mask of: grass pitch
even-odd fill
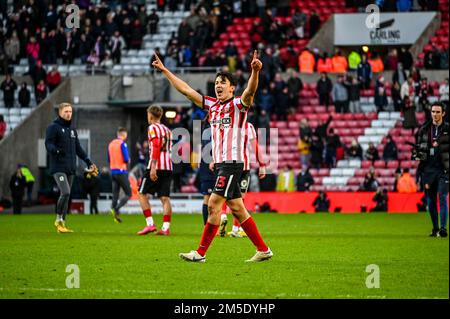
[[[216,238],[208,252],[206,263],[189,263],[179,259],[178,253],[196,249],[203,228],[201,215],[173,215],[171,237],[162,237],[151,234],[143,237],[134,234],[144,226],[143,216],[123,216],[123,224],[115,224],[110,215],[91,216],[69,215],[67,225],[76,231],[72,234],[57,234],[53,225],[54,215],[0,216],[0,298],[250,298],[449,298],[449,238],[428,238],[431,223],[427,214],[390,215],[386,214],[358,214],[354,215],[334,214],[296,215],[261,214],[253,216],[264,237],[275,254],[271,261],[254,264],[244,263],[256,250],[247,238]],[[80,269],[80,289],[66,289],[66,266],[75,263]],[[380,272],[380,288],[367,289],[366,284],[366,267],[371,264],[378,265]],[[162,215],[155,215],[155,220],[160,227]]]

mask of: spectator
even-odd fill
[[[47,88],[45,83],[44,80],[41,80],[38,84],[36,88],[36,93],[35,91],[36,98],[36,102],[38,105],[46,98],[47,94]]]
[[[403,109],[402,109],[404,117],[403,128],[409,128],[413,129],[417,126],[417,122],[416,118],[414,101],[415,99],[415,92],[413,78],[410,76],[406,82],[402,85],[401,89],[401,93],[402,103]]]
[[[352,71],[356,71],[358,67],[358,66],[361,62],[361,55],[357,52],[353,50],[349,55],[348,58],[348,62],[349,70]]]
[[[403,64],[402,63],[398,63],[397,69],[394,71],[393,75],[392,82],[398,82],[400,85],[401,86],[407,79],[406,73],[403,68]]]
[[[300,138],[302,138],[307,141],[310,141],[312,137],[312,130],[306,118],[302,118],[302,119],[300,122],[299,134]]]
[[[387,162],[387,161],[396,160],[398,159],[398,153],[396,144],[390,135],[388,135],[387,138],[386,143],[383,150],[383,160]]]
[[[369,142],[369,146],[365,153],[365,156],[366,160],[372,161],[372,163],[378,160],[379,160],[379,156],[377,148],[374,146],[373,142]]]
[[[17,85],[16,83],[12,78],[10,74],[6,74],[5,80],[1,83],[0,88],[3,92],[3,96],[4,102],[6,108],[13,108],[14,106],[15,94],[16,89],[17,91]]]
[[[326,138],[325,161],[325,162],[329,168],[334,168],[336,165],[336,155],[337,148],[341,146],[341,142],[339,136],[336,135],[333,128],[331,128],[329,133],[327,137]]]
[[[337,50],[335,56],[331,59],[332,61],[332,72],[337,73],[345,73],[347,70],[348,65],[347,60],[342,54],[340,50]]]
[[[17,31],[13,31],[11,38],[7,39],[4,46],[5,53],[8,58],[9,63],[13,64],[17,64],[19,62],[20,54],[20,43],[19,39],[17,35]]]
[[[48,73],[46,78],[50,94],[61,82],[61,75],[59,71],[57,66],[54,66],[49,73]]]
[[[370,84],[372,79],[372,70],[371,66],[368,62],[367,59],[367,55],[363,54],[361,63],[358,66],[357,71],[357,75],[358,79],[361,84],[361,88],[368,89],[370,88]]]
[[[356,139],[353,139],[351,143],[351,145],[347,150],[347,156],[351,159],[358,159],[362,161],[363,157],[363,151],[361,146]]]
[[[62,43],[63,50],[62,52],[63,64],[73,64],[74,60],[75,52],[75,42],[72,36],[72,32],[67,32],[63,44]]]
[[[30,69],[32,69],[36,63],[39,58],[40,49],[40,45],[39,44],[34,36],[32,36],[29,41],[26,47],[29,64]]]
[[[357,78],[355,77],[349,77],[350,83],[348,83],[347,88],[348,86],[349,102],[349,111],[352,113],[361,113],[362,111],[361,107],[360,106],[360,83],[359,83]]]
[[[313,203],[313,205],[315,208],[315,212],[329,212],[330,202],[330,201],[327,196],[327,195],[324,191],[320,191],[318,195],[315,199]]]
[[[439,88],[439,100],[446,106],[446,110],[445,111],[447,114],[448,117],[449,99],[449,78],[446,78]]]
[[[276,99],[277,103],[275,105],[275,109],[278,121],[287,121],[288,119],[287,117],[289,109],[289,101],[288,88],[287,86],[283,88],[282,92],[278,94]]]
[[[432,49],[425,54],[424,59],[424,63],[425,69],[431,69],[436,70],[440,69],[440,62],[441,60],[439,51],[435,43],[432,43]]]
[[[310,145],[309,140],[302,137],[300,137],[298,143],[298,149],[300,156],[301,167],[303,168],[307,168],[309,165],[310,158],[311,156]]]
[[[403,173],[397,182],[397,191],[400,193],[416,193],[417,191],[417,187],[416,183],[414,179],[411,175],[409,171],[409,168],[404,168]]]
[[[401,89],[399,82],[394,82],[391,89],[391,98],[393,102],[395,112],[400,112],[402,108],[402,104],[401,93],[400,89]]]
[[[30,106],[31,97],[31,93],[27,86],[27,82],[23,82],[19,91],[18,98],[19,103],[22,108],[25,108]]]
[[[439,63],[440,69],[444,70],[448,70],[449,68],[449,50],[448,45],[446,46],[442,46],[441,50],[439,51],[440,61]]]
[[[361,191],[371,192],[376,191],[378,187],[378,183],[373,172],[369,172],[365,175],[364,180],[360,188]]]
[[[95,70],[100,64],[100,59],[98,55],[96,50],[92,50],[90,55],[88,56],[87,61],[86,60],[88,66],[86,70],[87,70],[88,73],[92,72],[92,70]]]
[[[121,62],[121,54],[122,50],[126,47],[125,41],[121,35],[119,31],[115,31],[109,42],[109,47],[111,54],[111,58],[114,64],[120,64]]]
[[[330,59],[327,52],[324,52],[322,56],[318,58],[317,63],[317,72],[322,73],[329,73],[333,71],[333,66],[331,58]]]
[[[148,30],[151,35],[156,34],[158,29],[159,17],[155,9],[154,10],[153,8],[151,13],[148,17]]]
[[[292,17],[292,25],[294,26],[296,35],[299,39],[303,39],[305,36],[305,28],[307,21],[307,16],[306,14],[302,12],[300,8],[296,8],[295,11],[294,15]]]
[[[428,109],[429,103],[428,97],[434,95],[433,90],[426,77],[423,77],[418,87],[418,90],[417,95],[419,98],[418,102],[420,107],[422,111],[425,111],[425,114],[429,114],[427,119],[431,119],[431,110]]]
[[[388,57],[387,55],[385,66],[386,64],[386,69],[396,71],[398,68],[399,59],[398,58],[398,53],[397,49],[393,48],[395,49],[389,50]]]
[[[143,38],[142,28],[139,20],[136,20],[132,23],[131,32],[129,43],[129,48],[136,50],[140,50],[142,46]],[[124,42],[125,44],[125,39]]]
[[[316,135],[323,139],[324,139],[327,137],[327,133],[328,127],[332,120],[332,116],[330,114],[326,122],[320,121],[315,130],[314,133]]]
[[[303,191],[301,192],[309,191],[311,186],[314,184],[314,180],[313,176],[309,173],[309,168],[302,167],[301,171],[300,172],[297,177],[297,184],[296,182],[297,187],[297,191]]]
[[[92,175],[85,171],[83,174],[82,186],[84,190],[89,196],[90,201],[90,205],[89,210],[91,215],[96,214],[98,214],[98,206],[97,204],[100,193],[100,181],[99,177]]]
[[[384,71],[384,65],[382,60],[378,54],[374,54],[368,61],[368,62],[371,66],[371,69],[373,73],[380,73]]]
[[[320,18],[317,13],[316,11],[312,11],[309,21],[309,32],[310,38],[313,38],[316,34],[320,28],[321,22]]]
[[[323,160],[323,153],[324,147],[323,142],[321,138],[315,134],[312,137],[310,149],[311,151],[311,158],[310,163],[311,161],[311,166],[315,168],[320,168],[322,164]]]
[[[376,81],[375,90],[375,94],[374,103],[377,108],[377,112],[385,111],[387,110],[388,102],[386,89],[385,85],[384,78],[381,74]]]
[[[282,170],[278,176],[277,181],[276,191],[279,192],[291,192],[295,191],[295,179],[294,172],[290,166],[286,165],[283,170]]]
[[[263,87],[262,92],[258,100],[258,104],[261,110],[265,110],[270,115],[274,107],[275,101],[273,96],[269,91],[267,88],[264,88]]]
[[[340,76],[339,74],[337,82],[334,84],[332,92],[332,97],[334,102],[336,113],[348,113],[349,100],[348,95],[348,91],[344,84],[344,78],[341,74]]]
[[[372,211],[370,212],[387,212],[388,210],[388,193],[386,189],[381,190],[381,188],[378,188],[373,200],[376,204],[376,206],[370,210]]]
[[[290,69],[288,73],[289,73],[289,77],[287,83],[289,98],[289,106],[292,108],[296,108],[298,105],[299,98],[299,94],[303,89],[303,84],[298,74],[295,70],[291,69]]]
[[[32,195],[33,187],[35,182],[35,178],[28,167],[27,166],[23,164],[19,164],[19,166],[18,166],[21,171],[22,175],[24,176],[26,181],[27,197],[27,204],[30,205],[31,205],[32,201]]]
[[[315,60],[314,55],[310,52],[309,48],[305,48],[301,54],[299,56],[299,61],[298,59],[299,65],[299,69],[301,73],[314,73]]]
[[[19,214],[21,214],[22,210],[22,205],[23,197],[25,192],[26,182],[25,178],[22,174],[20,168],[17,168],[16,172],[12,176],[9,184],[12,197],[13,205],[13,213],[14,215]]]
[[[414,83],[419,83],[421,80],[421,71],[414,66],[410,69],[409,76],[413,77],[412,78]]]
[[[105,57],[101,62],[100,64],[101,72],[106,73],[113,69],[114,64],[111,58],[109,53],[106,53]]]
[[[394,174],[394,187],[393,191],[396,192],[398,192],[398,181],[402,174],[402,172],[400,168],[401,167],[397,167]]]
[[[39,59],[36,64],[32,69],[30,66],[30,75],[33,81],[33,84],[35,88],[41,80],[44,80],[45,81],[47,77],[47,73],[45,69],[43,68],[41,59],[40,61]]]
[[[316,87],[316,91],[319,96],[319,104],[322,105],[326,106],[326,110],[328,111],[328,107],[330,103],[330,95],[333,89],[333,85],[330,79],[327,75],[326,73],[321,73],[320,79],[318,81]]]
[[[4,122],[4,117],[1,113],[0,116],[0,140],[2,140],[6,134],[7,125],[5,121]]]

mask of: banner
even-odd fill
[[[334,45],[339,46],[385,45],[411,45],[416,42],[428,26],[436,17],[436,12],[412,12],[408,13],[397,13],[345,14],[335,14],[334,17],[335,28]]]

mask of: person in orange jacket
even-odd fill
[[[368,62],[371,66],[372,72],[375,73],[379,73],[384,71],[384,64],[382,60],[379,55],[375,55],[370,59],[369,58]]]
[[[305,48],[301,54],[300,53],[298,61],[299,63],[299,68],[301,73],[314,73],[315,60],[314,56],[310,51],[308,48]]]
[[[331,58],[329,57],[327,52],[324,52],[322,56],[318,59],[317,64],[317,72],[320,73],[328,73],[332,72],[333,67]]]
[[[398,179],[397,184],[397,189],[399,193],[416,193],[417,191],[417,185],[414,179],[411,175],[409,171],[409,168],[405,168],[401,177]]]
[[[337,73],[345,73],[347,70],[348,64],[347,59],[343,56],[342,55],[340,51],[338,50],[331,60],[332,60],[332,72]]]

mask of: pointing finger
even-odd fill
[[[258,51],[256,50],[254,50],[253,56],[253,60],[257,59],[258,57]]]

